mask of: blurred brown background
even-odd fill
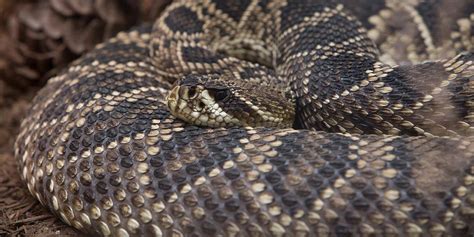
[[[0,0],[0,236],[75,236],[79,234],[63,224],[46,210],[29,194],[27,189],[20,180],[16,161],[13,155],[13,144],[22,118],[25,114],[34,95],[46,82],[48,78],[63,68],[70,62],[94,47],[97,43],[101,42],[121,31],[139,23],[153,21],[171,0],[16,0]]]

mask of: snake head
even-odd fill
[[[276,87],[253,81],[238,80],[227,74],[221,75],[198,75],[192,74],[184,77],[176,82],[176,84],[167,97],[167,103],[171,113],[175,116],[191,124],[200,126],[217,127],[247,126],[254,127],[266,126],[267,127],[292,127],[294,116],[294,105],[285,96],[284,91]]]

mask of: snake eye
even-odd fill
[[[188,96],[191,100],[192,99],[196,96],[196,88],[195,86],[191,86],[192,87],[189,87],[188,92]]]
[[[215,93],[214,98],[216,101],[217,102],[224,100],[229,96],[229,91],[227,90],[217,90]]]

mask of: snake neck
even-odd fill
[[[279,52],[277,60],[277,73],[289,81],[291,95],[296,104],[296,117],[294,127],[299,128],[330,131],[335,132],[372,133],[372,131],[346,128],[337,124],[337,120],[327,119],[332,116],[344,120],[345,112],[352,110],[349,103],[344,106],[343,102],[337,101],[343,91],[353,86],[360,80],[367,77],[365,71],[371,68],[377,62],[378,52],[375,45],[368,37],[365,29],[359,21],[349,13],[340,5],[334,4],[330,7],[320,4],[313,5],[303,8],[296,5],[284,6],[288,8],[282,11],[288,14],[287,18],[282,17],[282,26],[280,30],[280,35],[277,39]]]

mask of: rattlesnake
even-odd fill
[[[433,12],[428,2],[366,1],[250,0],[240,1],[219,0],[175,1],[152,26],[146,25],[119,34],[73,63],[63,72],[52,78],[36,97],[29,113],[22,124],[15,151],[20,163],[22,177],[33,195],[66,223],[86,233],[107,236],[153,235],[158,236],[373,236],[421,235],[446,236],[465,236],[474,234],[474,122],[473,55],[469,51],[473,41],[464,34],[474,18],[470,7],[468,16],[458,21],[458,31],[449,33],[449,40],[433,37],[440,32],[423,17]],[[381,54],[386,63],[380,62],[378,50],[373,41],[382,49],[395,44],[380,19],[398,14],[397,9],[413,19],[419,36],[412,39],[414,52],[405,57],[386,50]],[[440,54],[449,59],[413,64],[409,61],[435,60]],[[217,127],[211,128],[190,125],[183,121]],[[287,105],[271,104],[274,99]],[[389,66],[399,61],[402,66]]]

